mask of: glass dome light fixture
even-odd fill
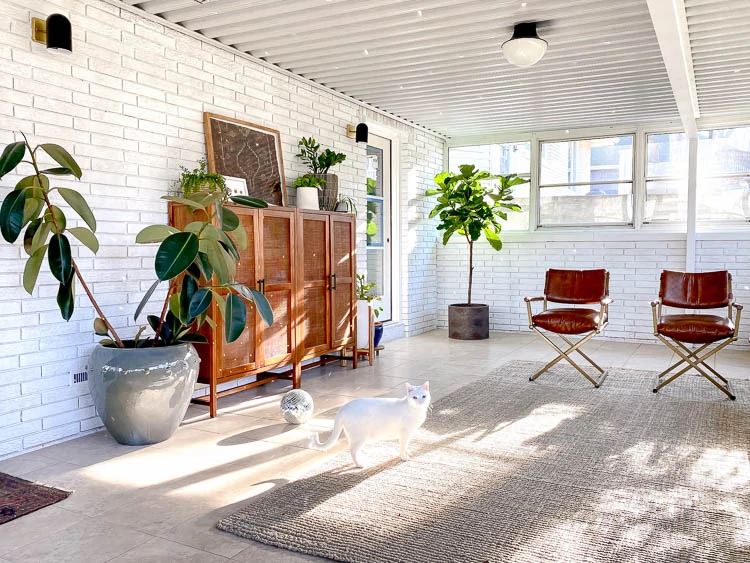
[[[501,47],[503,55],[509,63],[519,67],[528,67],[533,65],[539,61],[544,55],[547,49],[547,42],[538,37],[536,29],[537,23],[534,22],[515,23],[513,35],[509,40],[503,43]]]

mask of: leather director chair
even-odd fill
[[[657,392],[692,368],[716,386],[732,400],[736,398],[730,389],[729,382],[705,361],[737,339],[743,306],[733,302],[731,275],[727,270],[698,273],[687,273],[664,270],[661,275],[659,297],[651,303],[655,336],[679,356],[680,360],[659,374],[653,392]],[[675,314],[663,315],[663,306],[686,309],[712,309],[727,308],[727,316],[710,314]],[[667,375],[684,364],[688,364],[672,375]],[[686,344],[697,345],[696,349],[690,349]],[[733,310],[736,310],[736,319],[732,320]]]
[[[546,272],[544,295],[540,297],[525,297],[529,319],[529,327],[538,334],[554,349],[558,352],[558,356],[547,364],[528,380],[534,380],[561,360],[566,360],[598,389],[605,377],[605,371],[579,348],[595,336],[601,333],[608,323],[608,306],[613,301],[609,296],[609,274],[605,269],[585,270],[569,270],[551,269]],[[576,352],[591,364],[599,373],[596,378],[588,373],[571,358],[572,352]],[[560,308],[548,308],[549,302],[576,305],[586,305],[597,304],[599,308],[568,307]],[[569,346],[566,350],[560,349],[544,332],[556,334]],[[543,301],[543,310],[532,315],[532,303],[536,301]],[[583,335],[575,344],[569,337],[575,335]]]

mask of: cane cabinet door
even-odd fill
[[[298,219],[299,230],[298,235],[298,249],[299,285],[298,294],[301,302],[298,308],[300,312],[298,342],[302,349],[300,357],[312,357],[326,352],[330,347],[330,251],[330,232],[328,215],[314,212],[299,212]]]
[[[331,214],[330,219],[331,235],[330,239],[331,271],[330,275],[331,283],[331,347],[335,348],[352,344],[354,331],[354,308],[356,304],[355,293],[355,276],[356,270],[354,220],[352,216],[348,215]]]
[[[295,300],[293,246],[295,239],[295,216],[293,210],[278,210],[264,209],[259,214],[259,226],[260,230],[258,288],[266,296],[273,310],[274,321],[272,326],[268,327],[260,319],[256,319],[262,328],[257,331],[258,340],[256,348],[258,352],[260,364],[264,366],[273,364],[290,363],[294,349],[294,324],[293,313]]]
[[[213,308],[215,313],[213,317],[217,324],[214,334],[214,339],[218,353],[219,379],[227,378],[239,373],[259,368],[261,365],[256,343],[258,339],[262,321],[260,321],[253,303],[246,302],[247,308],[247,320],[245,329],[237,340],[231,343],[227,343],[224,338],[224,325],[215,302]],[[247,250],[240,250],[240,259],[236,269],[235,281],[249,287],[256,288],[259,277],[258,272],[259,268],[258,249],[260,242],[258,234],[259,211],[255,209],[241,206],[227,206],[237,215],[247,235]]]

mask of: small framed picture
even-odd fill
[[[242,195],[246,196],[250,194],[248,194],[247,182],[244,178],[228,176],[224,176],[227,188],[228,188],[230,196]]]

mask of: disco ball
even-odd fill
[[[280,409],[284,419],[289,423],[294,424],[301,424],[308,421],[312,417],[314,405],[312,396],[305,391],[300,389],[294,389],[286,393],[282,398],[280,404]]]

